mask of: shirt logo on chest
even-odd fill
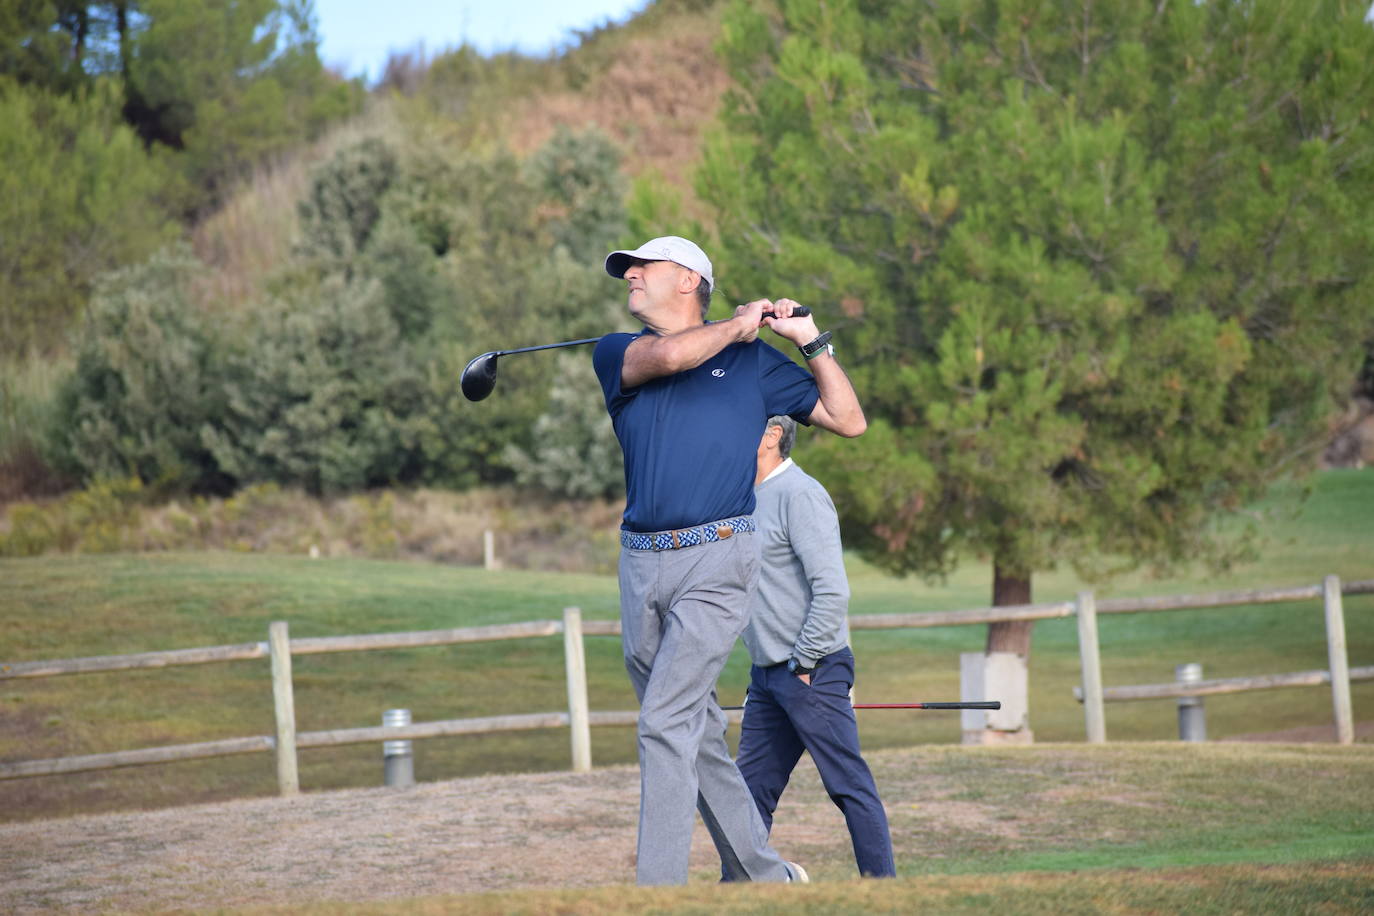
[[[717,368],[712,370],[711,374],[713,377],[720,378],[726,374],[724,368]]]

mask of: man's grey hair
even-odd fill
[[[712,288],[710,283],[703,277],[695,291],[701,311],[701,316],[704,321],[709,311],[712,293]]]
[[[779,449],[781,457],[785,459],[790,457],[790,453],[795,443],[796,433],[796,422],[789,416],[782,415],[770,417],[766,424],[766,428],[777,426],[782,430],[782,435],[779,441]]]

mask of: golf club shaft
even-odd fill
[[[592,344],[597,342],[602,338],[598,337],[540,345],[507,350],[495,351],[495,355],[499,356],[543,350],[547,349]]]
[[[1001,706],[1000,701],[970,701],[966,702],[949,702],[870,704],[854,704],[853,709],[914,709],[937,710],[999,710]],[[725,711],[745,709],[743,705],[736,706],[720,706]]]
[[[602,338],[598,337],[526,347],[507,350],[495,351],[497,356],[501,356],[549,349],[591,344],[598,342]],[[810,309],[802,305],[793,310],[792,317],[804,317],[810,315]],[[774,317],[772,312],[764,312],[763,317]]]

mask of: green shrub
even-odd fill
[[[600,264],[608,246],[625,229],[626,215],[620,188],[623,179],[619,171],[620,155],[609,139],[596,128],[578,134],[561,126],[553,137],[531,156],[524,167],[532,188],[544,198],[550,233],[556,243],[565,247],[579,263]]]
[[[518,482],[555,496],[573,498],[616,498],[624,495],[624,477],[622,453],[599,394],[599,386],[588,354],[557,356],[555,379],[551,389],[548,408],[535,422],[530,448],[509,446],[506,457],[516,471]]]
[[[37,556],[56,549],[59,543],[59,532],[43,507],[30,503],[21,503],[11,506],[8,513],[8,531],[0,531],[0,556],[19,557]]]
[[[70,360],[49,360],[31,354],[27,359],[0,362],[0,502],[23,498],[55,495],[66,488],[67,483],[51,464],[43,432],[52,426],[58,388],[62,380],[71,370]]]
[[[341,149],[316,171],[305,199],[298,204],[298,212],[302,237],[296,251],[306,260],[318,263],[325,271],[336,270],[350,275],[352,260],[365,248],[374,228],[381,216],[383,196],[398,178],[397,156],[385,142],[377,138],[369,138]]]
[[[260,311],[256,328],[226,359],[223,409],[200,426],[201,438],[217,466],[237,484],[270,481],[303,488],[314,494],[345,492],[412,479],[420,472],[417,416],[422,407],[423,378],[382,301],[381,287],[375,282],[346,283],[330,277],[309,300],[284,303]]]
[[[0,556],[34,556],[48,552],[109,553],[137,546],[145,491],[138,478],[99,479],[83,490],[77,491],[49,504],[17,503],[8,509],[8,531],[0,531]]]
[[[98,480],[83,490],[72,494],[64,500],[66,523],[72,535],[76,552],[85,553],[105,553],[116,552],[127,547],[127,541],[137,530],[141,515],[140,502],[143,492],[142,482],[135,478]]]
[[[50,353],[59,347],[70,325],[90,295],[98,274],[144,257],[175,237],[176,227],[162,198],[172,176],[162,157],[147,155],[134,132],[120,122],[118,90],[106,82],[72,96],[53,95],[0,80],[0,200],[0,300],[0,357],[13,357],[30,349]]]
[[[103,279],[91,304],[89,318],[78,340],[75,370],[61,385],[50,438],[56,462],[83,480],[132,477],[171,490],[220,491],[226,483],[200,439],[200,427],[223,410],[216,342],[206,318],[194,304],[192,285],[201,266],[186,246],[177,246],[160,252],[145,264],[116,272]]]

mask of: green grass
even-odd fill
[[[1140,914],[1187,913],[1191,916],[1292,913],[1358,914],[1374,909],[1374,858],[1346,862],[1269,868],[1233,867],[1197,867],[1146,871],[1130,868],[1107,872],[922,877],[889,881],[848,881],[796,887],[771,885],[693,886],[685,889],[612,887],[556,891],[513,892],[351,904],[336,901],[310,906],[242,908],[236,913],[412,914],[416,916],[457,913],[473,916],[493,914],[630,914],[652,913],[695,914],[791,914],[809,912],[849,916],[853,914],[1047,914]]]
[[[0,656],[11,661],[126,653],[265,640],[269,621],[287,620],[295,637],[416,630],[559,618],[564,606],[580,606],[587,618],[614,619],[617,602],[614,576],[488,571],[429,564],[230,553],[48,556],[0,561]],[[272,702],[265,660],[167,669],[0,682],[0,760],[25,760],[272,733]],[[408,707],[417,721],[565,709],[561,639],[546,638],[448,647],[298,657],[294,662],[298,727],[302,731],[376,725],[387,707]],[[1327,665],[1320,601],[1278,605],[1111,616],[1099,620],[1106,685],[1169,682],[1178,663],[1200,661],[1208,678],[1322,669]],[[1279,517],[1262,560],[1222,577],[1195,570],[1163,582],[1135,576],[1098,591],[1102,596],[1191,592],[1315,583],[1330,572],[1348,579],[1374,579],[1374,471],[1320,474],[1312,497],[1297,517]],[[271,794],[274,766],[266,754],[124,770],[0,782],[0,810],[10,819]],[[860,702],[958,699],[958,653],[982,650],[985,626],[854,632]],[[416,742],[416,774],[423,781],[483,773],[553,770],[569,766],[567,733],[548,730]],[[1060,619],[1036,624],[1031,662],[1031,724],[1040,742],[1082,741],[1082,711],[1071,695],[1080,677],[1075,623]],[[851,557],[852,613],[870,614],[985,606],[991,577],[985,565],[971,564],[941,586],[894,579]],[[1330,692],[1322,687],[1250,692],[1205,700],[1211,738],[1331,723]],[[959,742],[959,714],[910,711],[860,712],[864,745],[871,749]],[[307,790],[378,784],[382,776],[378,748],[361,746],[301,751],[301,780]],[[1174,702],[1109,703],[1106,728],[1112,740],[1171,740],[1178,734]],[[635,705],[614,638],[587,639],[591,708],[632,709]],[[1374,665],[1374,595],[1345,601],[1350,664]],[[593,731],[593,755],[598,765],[634,761],[631,729],[604,728]],[[739,701],[747,680],[748,658],[737,648],[720,682],[721,701]],[[1085,586],[1063,571],[1036,578],[1036,601],[1062,600]],[[1356,717],[1370,718],[1374,682],[1353,685]]]

